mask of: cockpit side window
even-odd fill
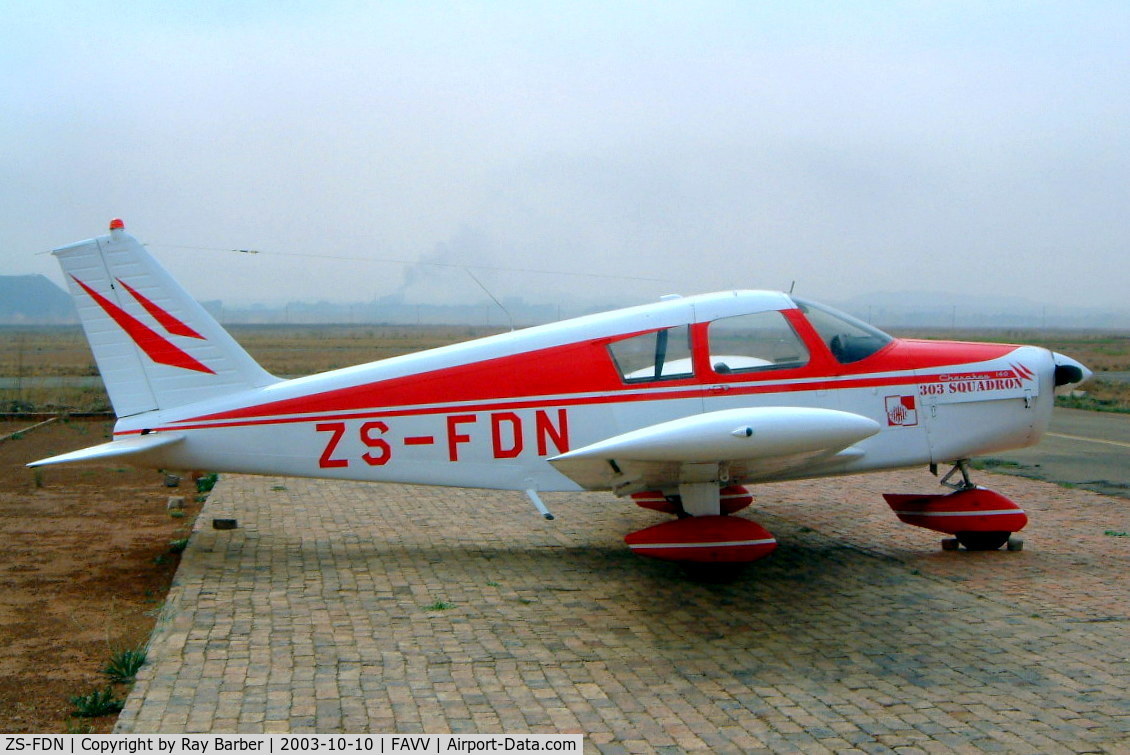
[[[740,373],[764,370],[794,368],[803,366],[809,362],[809,352],[784,315],[778,311],[761,312],[717,319],[709,324],[710,363],[714,371],[720,374]]]
[[[660,330],[620,340],[609,344],[608,349],[623,381],[631,383],[693,377],[693,371],[690,329],[685,325]]]
[[[836,360],[843,364],[848,364],[860,361],[879,351],[893,340],[891,336],[857,319],[829,307],[793,297],[794,301],[827,346]]]

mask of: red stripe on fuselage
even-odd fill
[[[1012,345],[896,340],[881,352],[856,364],[839,366],[837,375],[828,375],[822,359],[798,369],[719,375],[709,370],[709,357],[696,361],[697,377],[644,384],[623,384],[605,348],[608,338],[543,349],[222,412],[187,418],[167,427],[181,429],[219,428],[304,422],[572,406],[716,397],[715,386],[726,385],[726,396],[911,385],[980,374],[963,366],[1002,357],[1018,347]],[[915,375],[910,371],[945,367],[951,369],[931,375]]]
[[[496,358],[283,400],[193,418],[187,421],[250,419],[297,414],[346,412],[372,409],[382,406],[416,406],[432,404],[498,400],[595,392],[612,393],[640,387],[623,385],[603,345],[587,341]],[[656,386],[693,385],[700,381],[689,378],[677,381],[660,381]]]
[[[487,403],[429,406],[419,406],[390,409],[371,407],[361,411],[310,415],[279,416],[227,421],[203,422],[198,418],[173,423],[156,430],[176,430],[245,427],[299,423],[449,414],[454,412],[467,413],[522,409],[555,408],[568,408],[591,405],[699,398],[716,395],[707,388],[698,387],[693,390],[627,394],[623,393],[595,396],[566,396],[505,400]],[[736,387],[726,392],[727,396],[801,392],[819,390],[842,390],[875,387],[916,385],[960,378],[964,374],[973,375],[981,373],[941,373],[927,376],[901,375],[852,379],[829,380],[786,384],[767,384]],[[417,445],[416,438],[405,438],[405,445]],[[116,435],[137,434],[139,430],[120,433]]]

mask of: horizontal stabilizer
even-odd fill
[[[176,433],[154,433],[111,442],[29,463],[27,467],[36,467],[59,464],[138,456],[179,442],[184,439],[184,435]]]

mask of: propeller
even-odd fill
[[[1092,371],[1079,362],[1062,354],[1053,352],[1054,367],[1054,382],[1055,388],[1082,383],[1093,375]]]

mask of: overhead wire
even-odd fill
[[[271,250],[220,248],[152,242],[145,245],[164,248],[233,253],[317,259],[399,264],[411,266],[417,265],[467,270],[472,269],[490,271],[593,278],[672,283],[673,279],[656,277],[603,273],[567,271],[467,263],[441,262],[380,257],[365,257],[304,252],[277,251]]]

